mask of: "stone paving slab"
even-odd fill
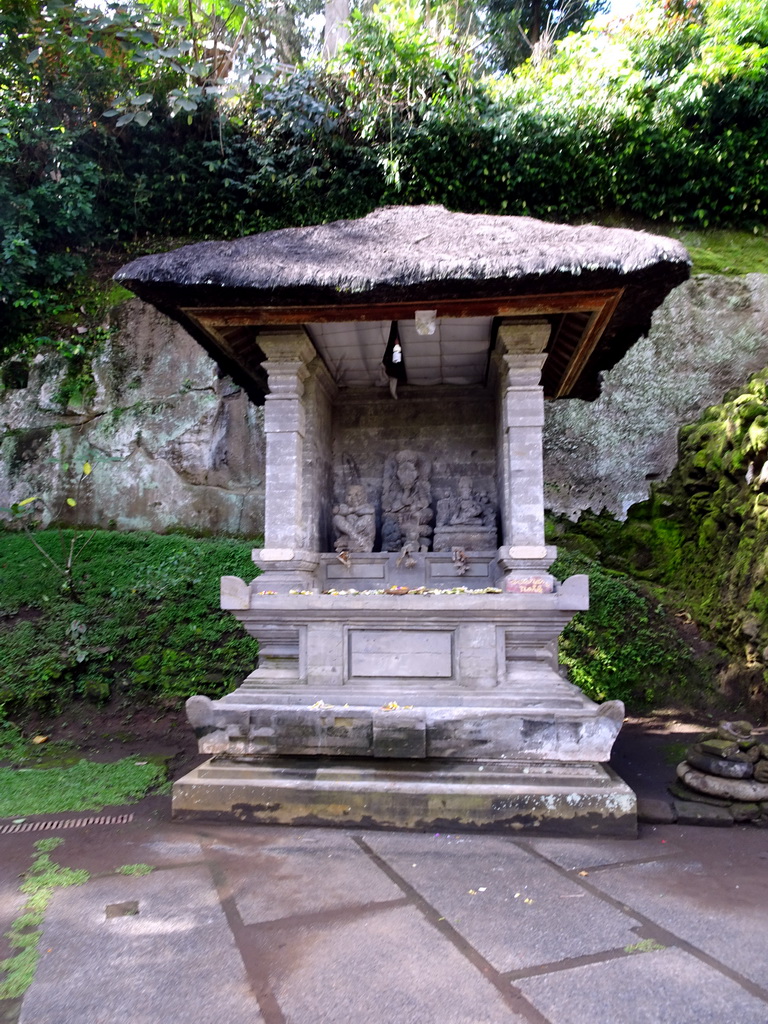
[[[736,984],[681,950],[667,949],[662,951],[639,953],[613,960],[522,980],[518,984],[526,996],[547,1019],[558,1024],[662,1024],[765,1024],[768,1016],[766,1003],[749,994]]]
[[[245,925],[293,916],[343,910],[358,905],[402,899],[402,892],[345,833],[314,830],[268,829],[266,838],[248,858],[226,859],[226,869],[237,907]]]
[[[768,899],[766,895],[766,874],[747,878],[735,870],[725,874],[692,859],[632,865],[597,872],[589,876],[590,884],[631,907],[641,909],[644,915],[663,927],[685,937],[687,941],[763,988],[768,996],[768,947],[761,939],[768,923]],[[763,1023],[768,1020],[767,1006]]]
[[[648,829],[642,837],[636,840],[566,839],[533,839],[526,841],[526,845],[557,865],[567,870],[578,870],[619,863],[629,863],[650,858],[666,857],[681,853],[681,849],[679,845],[663,836],[656,836],[654,831]]]
[[[410,906],[371,913],[354,920],[294,928],[271,928],[262,952],[273,980],[272,992],[289,1024],[483,1024],[526,1024],[526,1018],[514,1013],[490,982]]]
[[[262,1019],[250,991],[244,969],[207,868],[178,868],[140,877],[117,876],[92,880],[79,887],[61,890],[54,897],[46,915],[36,979],[23,1001],[19,1024],[222,1024],[260,1024]],[[106,906],[138,902],[138,915],[107,917]]]
[[[646,827],[639,841],[607,840],[514,839],[496,836],[184,825],[145,820],[119,830],[67,836],[52,860],[73,867],[87,866],[94,876],[82,887],[58,890],[46,914],[38,973],[22,1004],[18,1024],[390,1024],[737,1024],[768,1022],[768,961],[759,944],[768,918],[765,832]],[[29,866],[35,835],[0,845],[0,905],[13,914],[22,872]],[[155,863],[160,868],[143,878],[95,874],[131,862]],[[137,902],[139,915],[106,918],[107,905]],[[18,1005],[0,1002],[0,1022],[17,1024]]]
[[[461,847],[449,847],[433,836],[431,840],[399,834],[367,834],[365,841],[456,928],[500,973],[562,959],[623,947],[638,940],[631,928],[637,924],[516,844],[494,837],[467,837],[470,841]]]

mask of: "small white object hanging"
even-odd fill
[[[415,313],[415,324],[416,330],[419,335],[433,335],[436,330],[436,310],[417,310]]]

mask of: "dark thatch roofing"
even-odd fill
[[[440,206],[384,207],[359,220],[340,221],[324,225],[272,231],[231,241],[203,242],[166,253],[141,257],[122,268],[114,277],[153,305],[185,322],[178,307],[358,306],[362,303],[413,302],[431,303],[447,299],[468,299],[564,293],[623,288],[624,293],[591,361],[582,397],[595,397],[598,371],[612,366],[649,327],[651,314],[671,290],[689,276],[689,256],[682,245],[671,239],[626,229],[551,224],[527,218],[453,213]]]

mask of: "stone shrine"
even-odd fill
[[[557,660],[557,637],[575,613],[588,608],[588,578],[577,575],[560,584],[548,570],[557,553],[544,534],[542,439],[545,398],[597,396],[600,370],[609,367],[648,328],[651,312],[688,273],[687,254],[677,242],[626,230],[551,225],[520,218],[456,215],[437,207],[382,209],[359,221],[271,232],[234,242],[206,243],[136,260],[117,275],[118,280],[184,324],[265,410],[266,493],[264,546],[253,552],[260,574],[251,582],[222,578],[221,602],[260,643],[259,665],[236,690],[216,702],[199,695],[188,700],[188,716],[210,760],[174,784],[173,815],[273,823],[429,829],[535,830],[544,833],[632,835],[636,828],[635,796],[606,765],[625,710],[619,701],[596,705],[568,681]]]

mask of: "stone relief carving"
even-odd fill
[[[446,496],[437,502],[437,527],[460,526],[487,528],[495,527],[496,510],[487,492],[477,492],[473,490],[471,477],[463,476],[458,480],[458,495],[454,497]]]
[[[488,493],[474,490],[470,476],[459,477],[457,495],[446,495],[437,502],[437,519],[434,540],[434,550],[458,552],[460,557],[454,554],[458,574],[465,572],[463,557],[465,551],[487,550],[496,547],[496,508]]]
[[[388,457],[385,465],[382,498],[382,550],[407,552],[428,551],[432,534],[433,511],[431,507],[430,460],[421,453],[408,450],[401,450]]]
[[[336,536],[334,547],[337,552],[372,552],[374,547],[376,524],[375,507],[367,499],[364,486],[352,483],[347,489],[345,501],[333,506],[332,513],[332,521]]]

